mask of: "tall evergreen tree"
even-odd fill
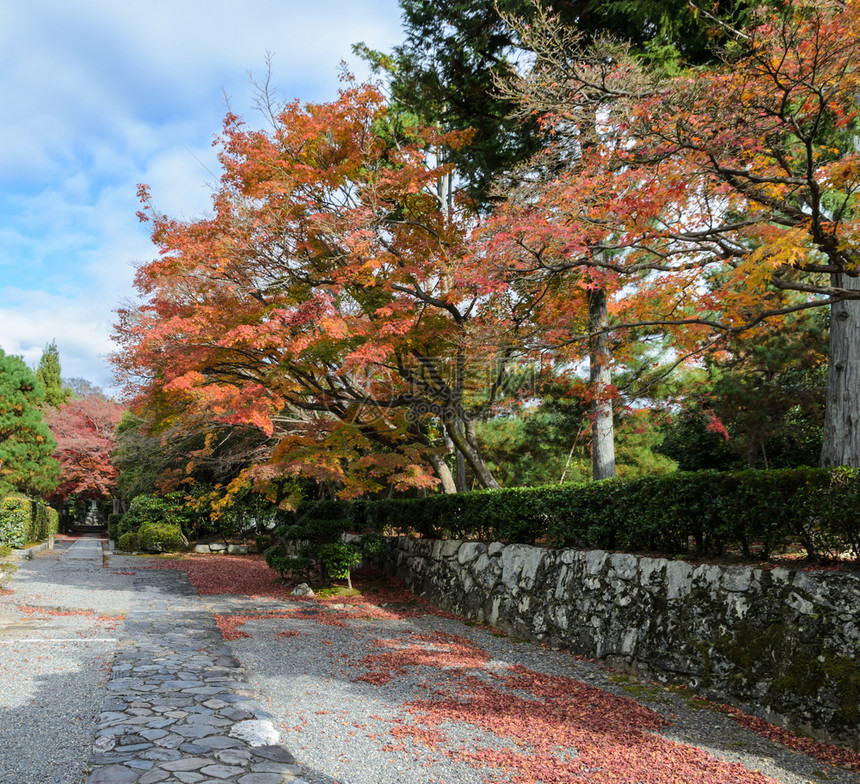
[[[61,369],[58,348],[54,339],[44,349],[36,370],[36,377],[41,383],[44,390],[44,401],[47,406],[57,408],[68,401],[72,394],[70,389],[66,387],[61,377]]]
[[[531,18],[538,5],[532,0],[498,0],[495,4],[484,0],[400,0],[405,40],[388,55],[358,44],[354,49],[378,71],[388,74],[393,102],[400,109],[415,116],[423,124],[437,124],[446,130],[474,130],[472,143],[446,153],[447,161],[455,165],[478,209],[487,209],[492,202],[492,186],[498,177],[539,150],[544,143],[535,117],[524,121],[512,118],[512,104],[498,93],[497,81],[511,76],[521,61],[527,65],[531,58],[505,17]],[[563,23],[590,37],[606,34],[631,42],[646,58],[669,66],[676,61],[698,64],[713,59],[713,47],[722,29],[709,12],[700,12],[687,0],[638,0],[552,0],[552,12]],[[744,0],[729,0],[719,6],[720,19],[732,19],[743,15],[749,4]]]
[[[56,486],[59,473],[59,464],[51,457],[57,445],[43,419],[41,407],[45,401],[41,384],[33,373],[20,358],[7,355],[0,349],[0,495],[15,490],[33,495],[44,495]]]

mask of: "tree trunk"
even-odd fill
[[[487,489],[496,489],[500,487],[499,483],[494,478],[479,451],[471,445],[465,435],[460,421],[457,419],[453,422],[445,422],[445,428],[455,447],[463,456],[481,487]]]
[[[467,488],[466,483],[466,465],[464,455],[458,451],[456,453],[456,480],[455,480],[457,492],[466,492]]]
[[[592,400],[591,407],[592,429],[592,476],[595,481],[610,478],[616,475],[612,402],[609,391],[611,380],[609,340],[606,333],[594,334],[608,325],[607,295],[604,289],[592,289],[588,294],[589,325],[592,336],[590,340],[590,381]]]
[[[831,316],[828,365],[828,382],[821,459],[821,465],[825,467],[842,465],[860,468],[860,300],[848,300],[831,305]],[[837,274],[832,276],[833,287],[860,291],[860,278]]]
[[[429,453],[428,459],[441,482],[443,494],[453,494],[457,492],[454,479],[449,467],[444,458],[440,454]]]

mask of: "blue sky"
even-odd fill
[[[156,255],[145,228],[137,219],[136,184],[148,183],[157,209],[179,218],[193,218],[207,211],[211,187],[218,179],[217,157],[211,143],[229,106],[253,125],[256,120],[255,91],[249,75],[265,78],[267,52],[272,56],[272,83],[279,97],[321,102],[335,98],[341,59],[361,78],[367,73],[351,52],[351,44],[361,41],[376,49],[389,50],[402,38],[397,0],[233,0],[75,0],[0,0],[0,348],[35,366],[46,343],[56,338],[64,374],[111,388],[111,372],[105,357],[115,348],[110,340],[113,311],[133,296],[134,265]]]

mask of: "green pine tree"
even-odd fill
[[[56,408],[68,401],[72,393],[62,380],[58,348],[55,341],[52,341],[45,347],[36,370],[36,376],[44,388],[44,399],[46,405]]]
[[[498,83],[525,66],[530,58],[504,14],[529,20],[535,13],[535,0],[400,0],[404,41],[387,54],[358,43],[353,49],[378,73],[387,75],[393,104],[407,117],[448,130],[473,130],[473,140],[464,147],[444,153],[445,162],[453,163],[477,209],[487,210],[499,199],[492,193],[498,178],[539,150],[548,141],[539,132],[536,117],[525,121],[513,117],[515,107],[499,94]],[[564,24],[575,28],[588,38],[606,34],[632,42],[642,57],[670,71],[678,62],[699,64],[713,60],[714,46],[724,32],[719,21],[737,21],[749,12],[750,0],[727,0],[719,5],[718,21],[711,13],[702,13],[687,0],[555,0],[546,3]]]
[[[32,495],[41,496],[49,492],[56,486],[59,475],[59,464],[52,456],[57,444],[43,420],[41,407],[44,402],[44,393],[41,384],[33,373],[20,358],[7,355],[0,349],[0,496],[12,491],[19,491]]]

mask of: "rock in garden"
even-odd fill
[[[256,720],[248,720],[237,723],[231,730],[229,734],[230,737],[243,740],[251,746],[266,746],[278,743],[279,739],[279,734],[270,721]]]

